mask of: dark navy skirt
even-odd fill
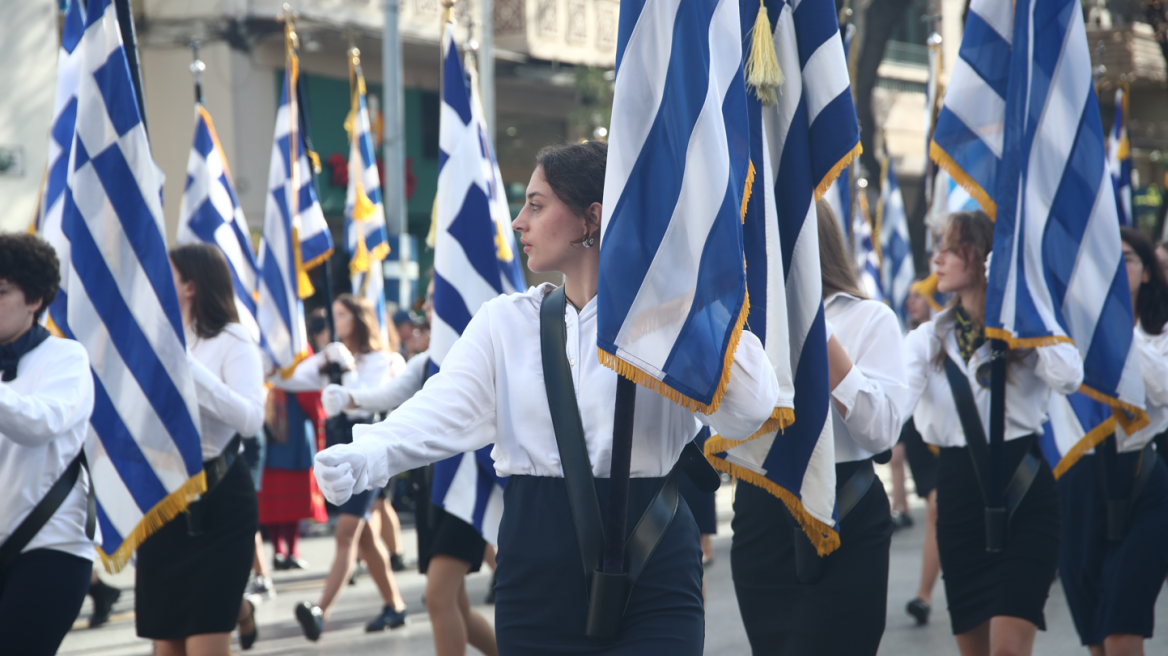
[[[541,656],[546,654],[668,656],[701,655],[704,645],[704,620],[701,554],[698,530],[688,506],[681,499],[674,518],[631,593],[616,643],[605,645],[585,637],[587,602],[585,580],[574,526],[563,478],[511,475],[505,490],[505,509],[500,525],[495,616],[497,645],[501,656]],[[630,481],[629,532],[665,479],[661,478],[635,478]],[[602,514],[607,522],[609,479],[595,480]]]
[[[704,492],[697,487],[688,476],[679,474],[677,478],[679,493],[689,507],[699,529],[700,534],[717,534],[716,497],[716,492]]]
[[[1059,571],[1074,622],[1083,645],[1101,645],[1105,636],[1117,634],[1153,635],[1155,602],[1168,572],[1168,468],[1160,458],[1155,458],[1155,467],[1132,511],[1128,532],[1122,541],[1112,542],[1106,536],[1106,516],[1093,455],[1088,455],[1068,470],[1058,481],[1062,512],[1062,548],[1059,563]],[[1134,469],[1139,452],[1119,455],[1119,464]]]

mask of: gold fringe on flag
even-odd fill
[[[188,505],[206,490],[206,471],[201,471],[157,504],[142,518],[129,535],[125,536],[120,546],[112,555],[108,555],[98,547],[97,551],[107,572],[116,574],[124,567],[133,552],[148,538],[187,509]]]
[[[862,146],[859,142],[834,165],[818,184],[814,193],[814,197],[816,201],[821,200],[831,185],[841,173],[845,169],[863,152]]]
[[[730,439],[720,435],[712,435],[707,442],[716,446],[711,453],[716,453],[729,450],[740,445],[770,433],[785,432],[786,428],[793,424],[795,420],[795,414],[793,408],[776,407],[770,416],[759,429],[745,439],[739,440]]]
[[[776,91],[781,85],[784,79],[774,46],[772,29],[764,2],[760,1],[760,6],[752,32],[751,45],[744,68],[747,83],[754,88],[755,94],[763,105],[773,105],[777,103]]]
[[[782,501],[802,528],[820,557],[826,556],[840,547],[840,538],[838,532],[832,527],[810,514],[794,494],[759,473],[713,456],[717,451],[711,450],[713,439],[707,442],[705,450],[707,459],[714,468],[727,473],[735,477],[765,490]]]
[[[1071,448],[1061,459],[1053,471],[1055,479],[1059,478],[1075,464],[1090,450],[1106,439],[1116,429],[1116,419],[1112,417],[1103,422],[1090,431]]]
[[[918,294],[922,296],[934,311],[939,312],[945,309],[935,300],[935,296],[938,291],[938,281],[935,272],[921,280],[910,283],[910,291]]]
[[[934,140],[930,143],[929,154],[932,160],[949,174],[955,182],[969,193],[981,206],[991,220],[996,219],[996,204],[985,190],[972,179]]]

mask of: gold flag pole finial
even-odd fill
[[[455,19],[454,16],[454,8],[457,0],[441,0],[441,4],[443,8],[442,17],[442,22],[444,26],[448,23],[453,23]]]

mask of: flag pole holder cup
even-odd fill
[[[586,627],[586,636],[604,643],[611,643],[617,636],[625,605],[628,574],[624,572],[614,573],[607,573],[600,570],[593,570]]]

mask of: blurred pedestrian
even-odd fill
[[[86,350],[77,342],[54,337],[38,322],[57,295],[60,280],[59,262],[52,247],[39,238],[25,234],[1,234],[0,239],[0,475],[6,500],[0,504],[0,652],[31,656],[54,655],[77,616],[89,586],[94,562],[95,516],[89,512],[93,489],[83,448],[94,403],[94,384]]]

